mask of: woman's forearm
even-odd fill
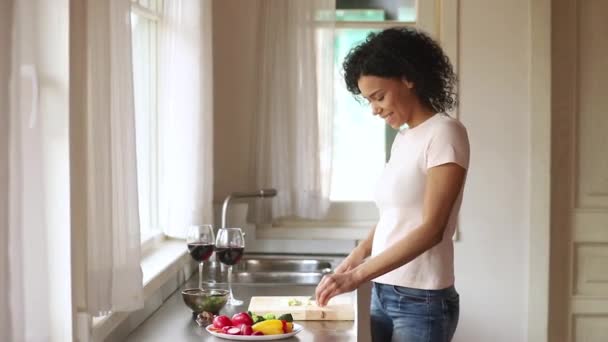
[[[366,238],[359,243],[356,248],[356,249],[363,259],[371,255],[372,245],[376,227],[374,227],[368,234]]]
[[[373,258],[355,268],[353,271],[359,282],[363,282],[368,281],[393,270],[407,263],[434,246],[440,242],[442,237],[441,232],[437,232],[423,225],[412,231],[406,236],[384,251]]]

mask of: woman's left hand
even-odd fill
[[[315,293],[317,305],[322,306],[326,306],[330,299],[337,295],[355,290],[360,285],[360,281],[357,280],[353,271],[349,271],[344,273],[325,275],[317,287]]]

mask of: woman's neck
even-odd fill
[[[427,120],[431,117],[437,113],[430,108],[422,107],[414,111],[413,114],[411,118],[407,124],[410,129],[415,127]]]

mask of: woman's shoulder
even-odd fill
[[[459,120],[450,115],[443,113],[438,113],[436,114],[437,118],[436,123],[438,125],[449,127],[453,126],[459,128],[466,129],[462,122]]]
[[[428,138],[428,142],[426,151],[428,163],[427,168],[449,162],[455,162],[467,170],[469,162],[470,147],[466,128],[459,120],[444,114],[436,114],[442,116],[435,118],[432,132]]]
[[[451,116],[442,113],[438,113],[436,119],[433,126],[433,135],[441,134],[440,135],[446,134],[467,135],[467,130],[463,123],[457,119]]]

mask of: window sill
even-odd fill
[[[183,240],[164,238],[156,238],[154,245],[144,249],[142,247],[142,259],[141,266],[143,274],[144,298],[146,301],[181,270],[191,261]],[[93,340],[98,341],[104,340],[123,322],[128,319],[130,313],[124,312],[115,312],[103,317],[93,319],[92,330]]]
[[[191,260],[186,248],[185,241],[178,239],[163,238],[154,249],[150,250],[143,254],[141,265],[143,274],[144,298],[146,299],[155,291],[172,275],[187,264]]]
[[[157,248],[161,243],[165,241],[165,237],[163,233],[154,231],[146,234],[142,234],[141,239],[141,252],[144,256]]]

